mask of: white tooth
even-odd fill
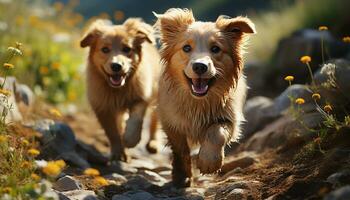
[[[121,79],[121,84],[119,84],[123,86],[125,83],[125,78],[123,77],[121,77],[122,81]]]

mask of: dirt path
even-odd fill
[[[72,170],[71,174],[83,182],[85,189],[93,190],[103,199],[121,200],[126,199],[171,199],[175,200],[186,199],[216,199],[220,200],[249,199],[319,199],[332,190],[332,185],[324,181],[330,174],[335,172],[341,164],[328,168],[329,163],[323,159],[327,156],[318,152],[297,159],[297,153],[302,147],[295,143],[295,148],[286,149],[285,147],[266,150],[258,154],[244,149],[236,150],[226,157],[225,164],[219,174],[202,176],[193,166],[194,177],[192,187],[184,189],[175,189],[168,183],[171,179],[171,166],[170,149],[165,146],[165,138],[163,134],[163,147],[158,154],[152,155],[146,151],[145,146],[148,136],[147,128],[149,123],[148,118],[145,122],[142,140],[136,147],[127,152],[133,159],[128,163],[121,162],[108,165],[92,165],[114,184],[101,188],[91,184],[91,180]],[[107,140],[102,130],[91,112],[77,114],[64,120],[75,130],[77,138],[88,144],[95,146],[101,153],[108,153],[109,149]],[[338,159],[337,151],[334,155],[330,154],[327,159]],[[287,120],[283,120],[277,120],[276,125]]]

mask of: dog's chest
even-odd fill
[[[169,127],[177,133],[182,134],[186,134],[188,138],[195,142],[199,141],[202,136],[203,138],[207,129],[212,125],[217,122],[221,119],[226,117],[224,111],[220,109],[216,108],[206,107],[198,107],[190,106],[186,105],[186,102],[179,102],[173,99],[172,100],[168,99],[168,100],[160,98],[160,104],[163,105],[159,108],[160,110],[161,120],[166,123],[168,127]]]

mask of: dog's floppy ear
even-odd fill
[[[91,24],[87,32],[83,38],[80,42],[80,46],[83,48],[90,46],[95,42],[97,37],[98,37],[102,34],[102,30],[105,25],[106,27],[106,23],[102,20],[97,20]]]
[[[125,21],[123,25],[124,25],[129,33],[135,37],[134,43],[137,45],[139,45],[146,41],[152,44],[155,44],[155,40],[154,31],[153,27],[149,25],[142,21],[142,19],[138,18],[129,18],[129,19]]]
[[[170,41],[174,41],[175,37],[179,35],[178,34],[187,30],[188,26],[192,24],[195,20],[195,19],[191,10],[185,9],[176,8],[172,8],[168,10],[163,14],[156,14],[154,11],[153,13],[158,19],[156,26],[160,29],[161,37],[162,42],[166,43]]]
[[[221,30],[225,32],[233,33],[237,34],[250,33],[256,33],[255,26],[254,24],[249,18],[240,16],[239,17],[231,18],[227,16],[222,15],[218,17],[218,18],[216,21],[216,26]]]

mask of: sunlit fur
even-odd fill
[[[127,160],[124,151],[124,146],[131,147],[135,146],[139,142],[144,115],[147,108],[156,99],[157,83],[159,77],[160,69],[159,63],[160,58],[154,43],[154,32],[152,27],[138,19],[131,18],[121,25],[107,25],[101,21],[97,21],[92,24],[86,35],[81,42],[81,47],[90,47],[87,69],[87,85],[88,99],[100,123],[104,129],[110,141],[112,148],[112,155],[114,159],[121,160]],[[109,76],[114,74],[110,67],[111,63],[116,60],[123,64],[122,71],[127,74],[125,84],[116,88],[112,87],[109,81]],[[124,131],[124,116],[127,112],[130,116]],[[106,54],[100,50],[104,47],[108,47],[112,52]],[[128,54],[121,50],[126,46],[132,49]],[[155,131],[153,131],[150,140],[155,139]],[[123,141],[121,138],[125,131]],[[152,119],[157,119],[157,117],[152,117]],[[151,123],[156,125],[156,122]]]
[[[179,138],[186,137],[190,144],[199,144],[201,148],[197,164],[202,173],[211,173],[216,171],[221,167],[223,160],[223,151],[224,145],[238,139],[240,134],[240,126],[244,119],[242,111],[246,95],[246,81],[242,73],[243,63],[243,50],[246,39],[246,34],[255,32],[254,25],[249,19],[244,17],[230,18],[220,16],[216,22],[205,22],[195,21],[192,12],[186,9],[171,9],[161,15],[156,14],[158,18],[157,25],[160,31],[162,44],[161,55],[165,67],[161,75],[159,86],[159,113],[163,128],[169,139],[170,145],[174,151],[178,149],[186,149],[188,145]],[[208,93],[202,97],[196,97],[191,94],[191,88],[187,78],[196,78],[196,74],[191,72],[191,63],[198,58],[209,59],[213,65],[205,75],[214,77],[214,81],[209,87]],[[182,172],[180,166],[175,166],[177,161],[173,161],[173,166],[180,169],[173,169],[173,179],[179,179],[177,173],[185,173],[185,177],[191,176],[191,172]],[[219,46],[221,50],[218,54],[210,52],[210,47],[214,45]],[[181,50],[186,43],[192,47],[192,51],[188,53]],[[175,153],[187,158],[187,152],[182,151]],[[189,163],[183,161],[184,166]]]

